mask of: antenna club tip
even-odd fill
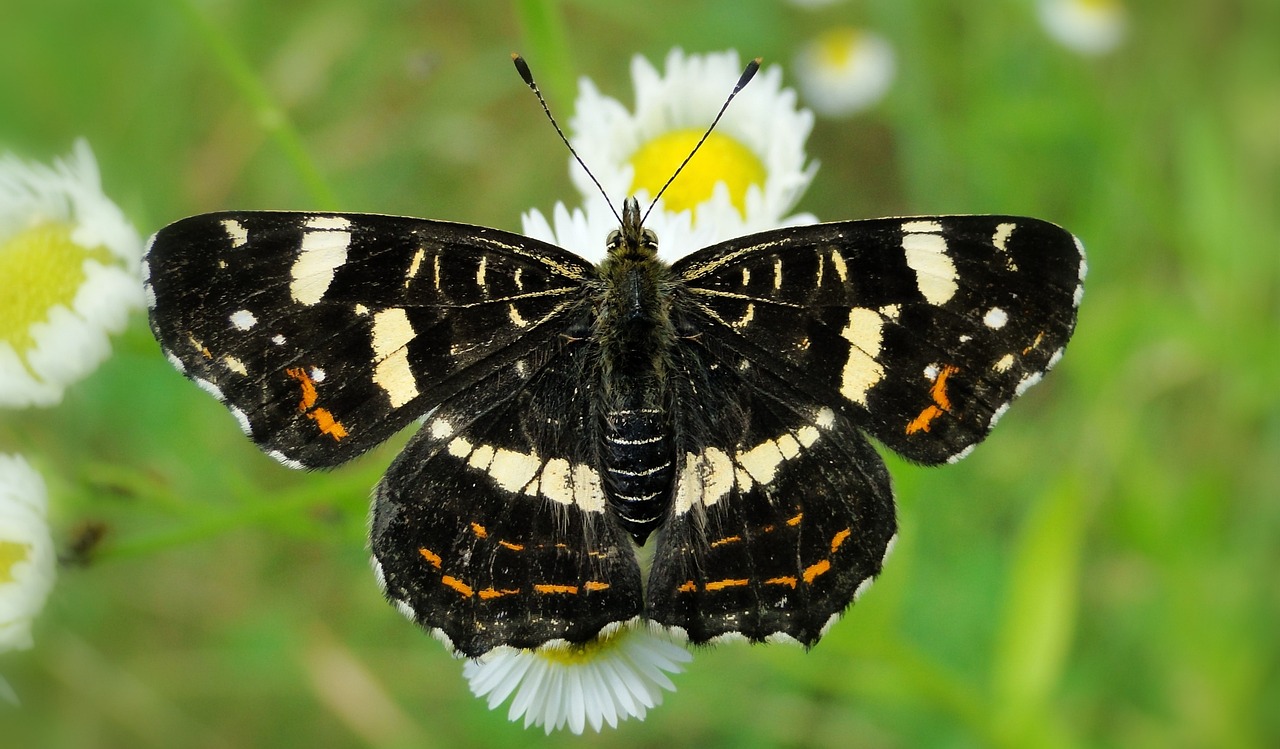
[[[756,57],[748,63],[735,87],[735,93],[739,90],[746,86],[758,71],[762,62],[763,57]]]
[[[529,67],[523,57],[518,53],[512,51],[511,58],[513,63],[525,84],[532,88],[534,85],[532,74]]]

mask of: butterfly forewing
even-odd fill
[[[1009,403],[1054,364],[1073,331],[1085,265],[1079,243],[1063,229],[1040,220],[1003,216],[956,216],[856,221],[786,229],[739,238],[692,254],[672,267],[690,293],[690,301],[712,321],[703,333],[720,339],[756,366],[765,367],[839,411],[887,446],[913,460],[933,464],[960,456],[984,437]]]
[[[410,218],[356,214],[242,212],[200,215],[174,223],[154,236],[146,259],[153,331],[175,366],[225,403],[263,450],[289,464],[311,467],[336,465],[366,451],[445,398],[470,386],[492,367],[517,358],[560,332],[561,313],[581,299],[583,280],[593,273],[591,266],[572,254],[529,238],[485,228]]]

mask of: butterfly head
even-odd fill
[[[633,196],[624,201],[620,227],[610,233],[607,239],[607,247],[610,257],[619,258],[650,258],[657,255],[657,236],[650,230],[643,227],[643,220],[637,201]]]

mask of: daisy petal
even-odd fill
[[[491,709],[497,707],[507,696],[514,694],[508,713],[509,720],[523,720],[525,727],[540,726],[547,732],[565,728],[579,735],[589,726],[597,732],[606,724],[614,728],[620,720],[632,717],[643,719],[648,709],[661,703],[663,691],[676,688],[667,674],[679,672],[691,656],[660,631],[653,631],[646,625],[637,623],[624,627],[586,645],[551,644],[533,652],[500,648],[463,667],[474,694],[486,698]]]
[[[142,244],[136,231],[125,219],[119,208],[102,194],[98,167],[86,142],[78,140],[70,156],[49,166],[25,162],[10,155],[0,156],[0,406],[55,405],[66,387],[91,373],[110,353],[109,335],[123,330],[129,313],[144,306],[140,267]]]
[[[646,224],[658,234],[666,257],[676,257],[695,248],[675,248],[659,231],[658,213],[676,214],[691,211],[694,229],[709,229],[709,243],[780,226],[812,223],[812,217],[787,215],[813,177],[817,164],[805,164],[804,142],[813,126],[813,114],[797,107],[795,92],[781,86],[781,69],[772,66],[761,70],[730,106],[720,124],[672,184]],[[633,113],[601,93],[588,81],[583,80],[571,125],[575,147],[613,200],[635,194],[643,203],[651,200],[710,124],[743,68],[736,52],[690,56],[677,49],[668,54],[662,74],[640,56],[633,59],[632,76],[636,93]],[[588,200],[598,191],[576,163],[570,168],[575,184]]]
[[[32,623],[44,606],[55,579],[56,562],[53,544],[46,518],[47,501],[45,484],[40,475],[20,456],[0,454],[0,652],[32,648]],[[6,681],[0,676],[0,698],[16,704],[18,698]]]

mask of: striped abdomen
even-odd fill
[[[635,407],[621,407],[606,414],[604,429],[604,464],[608,502],[623,528],[640,544],[662,523],[669,505],[674,475],[673,451],[665,413],[658,408]]]

